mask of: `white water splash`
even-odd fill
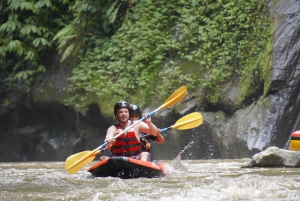
[[[177,170],[178,171],[182,171],[187,172],[188,170],[184,165],[182,162],[181,158],[181,154],[189,148],[191,148],[195,143],[196,142],[192,141],[188,143],[183,149],[175,158],[172,162],[171,170],[173,171]]]

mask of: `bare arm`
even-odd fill
[[[108,143],[106,146],[106,148],[110,150],[111,147],[115,144],[115,140],[114,137],[116,133],[116,127],[114,126],[112,126],[107,129],[105,141],[109,142]]]
[[[165,141],[163,135],[161,135],[160,130],[162,129],[157,129],[159,130],[159,134],[157,136],[156,141],[161,144],[163,144]]]
[[[142,132],[151,134],[157,136],[159,134],[159,130],[158,129],[151,121],[151,117],[149,117],[145,119],[145,122],[140,122],[139,127],[139,132]],[[149,114],[144,115],[146,116]]]

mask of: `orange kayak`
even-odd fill
[[[107,159],[99,162],[94,165],[88,169],[88,173],[89,172],[95,177],[118,177],[124,179],[137,178],[141,177],[152,178],[156,178],[165,176],[164,169],[164,165],[162,164],[158,164],[151,162],[143,161],[135,159],[124,157],[111,157]]]

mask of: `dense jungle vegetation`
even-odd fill
[[[191,89],[200,87],[205,89],[207,100],[213,104],[219,101],[222,84],[230,82],[238,83],[242,90],[239,101],[242,102],[247,95],[262,83],[265,89],[268,87],[269,71],[271,59],[270,53],[273,40],[273,22],[267,11],[266,1],[261,0],[102,0],[7,0],[0,2],[0,51],[1,77],[6,85],[12,87],[18,83],[23,83],[29,93],[33,83],[38,75],[53,67],[50,63],[58,52],[60,56],[60,63],[53,65],[57,68],[72,70],[65,97],[61,100],[64,104],[73,106],[77,110],[83,112],[90,103],[96,102],[103,107],[111,106],[117,101],[121,99],[143,105],[150,100],[164,100],[179,86],[186,85]]]

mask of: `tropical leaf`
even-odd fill
[[[34,46],[35,47],[37,47],[41,45],[44,46],[50,46],[50,43],[44,38],[35,38],[32,43]]]
[[[71,24],[69,25],[68,25],[62,29],[58,32],[57,33],[53,38],[53,42],[54,41],[58,39],[63,37],[64,36],[68,33],[69,33],[73,32],[73,28]]]
[[[61,61],[63,61],[70,55],[71,55],[75,48],[75,44],[73,42],[72,44],[68,46],[65,50],[62,55]]]
[[[11,10],[19,10],[17,9],[24,10],[33,10],[34,6],[31,2],[24,1],[10,0],[12,1],[8,1],[9,5],[8,9],[9,8]]]
[[[5,56],[6,54],[7,48],[4,46],[0,46],[0,55]]]
[[[18,50],[18,49],[22,48],[22,44],[21,41],[17,40],[12,40],[12,42],[11,40],[7,46],[7,50],[10,52],[17,52]]]
[[[20,22],[18,21],[9,21],[5,23],[3,23],[0,27],[0,32],[5,32],[5,31],[9,33],[10,33],[16,30],[16,28],[20,28],[22,26]]]
[[[51,4],[50,0],[40,0],[34,4],[35,7],[41,9],[39,8],[46,7],[50,7],[51,5]]]
[[[112,24],[115,20],[117,16],[118,11],[120,7],[120,5],[110,14],[109,19],[109,24]]]
[[[24,59],[27,60],[33,60],[35,57],[35,53],[31,50],[29,50],[29,52],[28,50]]]
[[[37,33],[37,31],[40,35],[40,33],[37,27],[33,25],[27,24],[25,25],[24,25],[20,31],[20,33],[24,36],[28,35],[32,33]]]
[[[41,73],[46,72],[46,70],[44,66],[43,65],[39,65],[37,69],[37,72],[43,72]]]
[[[22,79],[26,79],[30,76],[31,76],[36,72],[33,70],[23,70],[25,71],[21,71],[15,75],[17,76],[13,77],[18,80]]]

